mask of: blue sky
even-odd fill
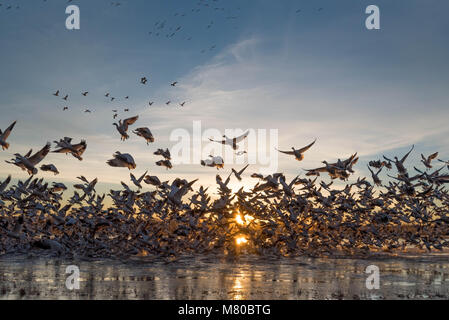
[[[19,169],[3,162],[17,152],[24,154],[30,148],[37,150],[47,142],[69,136],[76,140],[87,139],[88,146],[83,163],[64,155],[51,155],[42,163],[54,163],[62,173],[55,178],[49,173],[38,174],[52,181],[70,182],[81,172],[89,178],[98,177],[106,186],[128,180],[129,170],[108,168],[105,163],[115,151],[128,152],[134,155],[137,163],[136,176],[147,170],[168,180],[178,176],[189,178],[200,177],[205,185],[212,184],[217,170],[193,164],[176,166],[169,172],[154,165],[158,158],[152,155],[157,147],[172,147],[169,136],[176,127],[192,130],[192,121],[201,120],[203,128],[279,129],[280,149],[305,146],[316,137],[318,141],[301,164],[284,155],[279,155],[279,170],[292,177],[302,173],[302,169],[320,166],[322,160],[332,161],[358,151],[362,159],[357,166],[358,174],[366,174],[365,163],[382,155],[402,155],[413,143],[417,146],[409,164],[417,165],[420,154],[440,151],[440,158],[449,158],[448,94],[449,74],[448,13],[449,3],[443,0],[417,1],[366,1],[346,0],[336,1],[194,0],[122,0],[119,7],[111,6],[111,1],[96,0],[72,1],[81,9],[81,30],[68,31],[65,26],[67,0],[49,0],[45,1],[0,0],[0,64],[0,106],[2,113],[0,126],[3,130],[14,120],[19,121],[10,138],[11,148],[0,153],[0,174],[22,178],[27,175]],[[131,108],[130,114],[120,112],[119,119],[137,114],[141,117],[135,127],[148,126],[156,137],[156,143],[149,147],[136,135],[124,144],[114,129],[111,108]],[[381,12],[381,30],[369,31],[364,27],[365,9],[370,4],[379,5]],[[61,112],[65,102],[51,94],[58,89],[70,95],[67,112]],[[184,108],[163,106],[167,100],[188,102]],[[155,37],[155,23],[165,21],[165,26],[159,37]],[[143,76],[149,77],[150,85],[143,86],[137,81]],[[107,92],[118,99],[112,104],[103,96]],[[171,38],[164,37],[178,27],[182,28]],[[86,107],[95,111],[88,116],[82,112]],[[156,102],[151,110],[147,105],[149,99]],[[175,89],[169,85],[173,80],[180,83]],[[87,98],[81,96],[82,90],[91,92]],[[258,171],[255,165],[248,172]],[[10,3],[14,8],[5,10]],[[231,167],[220,173],[227,174]]]

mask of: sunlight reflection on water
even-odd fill
[[[280,259],[265,259],[253,257],[243,257],[236,261],[215,257],[185,257],[169,264],[159,259],[127,262],[105,260],[99,261],[68,261],[51,258],[35,258],[29,259],[23,256],[0,258],[0,299],[188,299],[362,299],[449,298],[449,262],[447,257],[429,256],[411,259],[395,258],[370,260],[358,259],[314,259],[310,258]],[[81,273],[80,290],[71,291],[65,288],[66,275],[65,271],[66,265],[78,265]],[[371,264],[377,265],[381,272],[381,288],[377,290],[368,290],[365,286],[366,275],[365,268]]]

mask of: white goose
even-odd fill
[[[10,164],[13,164],[28,172],[31,176],[37,174],[38,170],[35,166],[45,158],[50,151],[50,143],[47,143],[40,151],[31,156],[32,149],[25,155],[23,156],[17,153],[15,154],[16,158],[9,161],[4,161]]]
[[[117,151],[113,156],[114,158],[110,160],[107,161],[107,164],[112,167],[125,167],[131,170],[136,168],[136,164],[133,158],[130,154],[124,153],[123,154]]]
[[[55,174],[53,175],[58,175],[59,173],[59,172],[55,165],[51,164],[47,164],[49,165],[43,165],[39,168],[43,171],[52,172]]]
[[[229,138],[225,135],[223,135],[224,140],[216,141],[218,140],[209,139],[210,141],[220,143],[224,145],[228,145],[232,147],[234,150],[238,150],[240,146],[236,145],[241,142],[246,138],[247,138],[249,134],[249,130],[245,132],[245,133],[238,137],[233,138]]]
[[[216,167],[217,169],[217,170],[224,167],[224,161],[222,157],[220,156],[215,156],[209,155],[210,159],[202,160],[201,161],[201,165],[203,166],[212,167]]]
[[[122,121],[123,120],[119,120],[119,123],[113,123],[114,126],[116,126],[117,130],[121,135],[121,140],[124,141],[129,138],[129,135],[127,134],[128,128],[128,126],[133,124],[138,120],[139,116],[135,116],[135,117],[128,118]]]
[[[153,143],[155,140],[149,128],[145,127],[143,128],[137,128],[133,133],[145,139],[147,143],[148,146],[150,144],[148,143]]]
[[[82,156],[85,151],[87,148],[87,144],[85,140],[80,140],[82,141],[78,144],[71,145],[72,138],[66,137],[65,137],[59,141],[54,141],[54,142],[59,149],[52,151],[54,153],[61,153],[70,154],[76,158],[81,161],[83,160]]]

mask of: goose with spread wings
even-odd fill
[[[16,121],[14,121],[3,133],[0,129],[0,144],[3,150],[8,149],[10,145],[10,144],[6,142],[6,141],[14,127],[16,123]]]
[[[84,152],[85,152],[87,148],[87,144],[85,140],[81,140],[81,142],[77,144],[73,144],[73,146],[71,142],[73,138],[65,137],[59,141],[54,141],[54,142],[58,148],[51,153],[61,153],[70,154],[74,157],[81,161],[83,160],[82,156]]]
[[[232,147],[234,150],[238,150],[239,148],[238,143],[242,142],[245,138],[247,138],[249,134],[249,130],[240,136],[233,138],[229,138],[225,135],[221,136],[225,139],[218,141],[219,140],[214,140],[210,138],[209,139],[210,141],[220,143],[224,145],[228,145]]]
[[[296,148],[292,147],[292,151],[283,151],[276,149],[278,151],[282,153],[290,155],[294,155],[296,160],[298,161],[302,161],[304,158],[304,153],[310,149],[316,142],[316,138],[312,143],[304,147],[299,149],[294,149]]]
[[[28,174],[33,175],[37,174],[38,170],[35,166],[43,160],[47,156],[50,151],[50,143],[48,143],[39,151],[31,156],[32,148],[28,153],[23,156],[17,153],[15,155],[16,158],[9,161],[4,161],[10,164],[13,164],[19,167],[23,170],[28,172]]]
[[[121,140],[124,141],[128,139],[129,137],[128,133],[127,135],[128,127],[133,124],[138,120],[139,116],[135,116],[135,117],[128,118],[122,121],[123,120],[119,120],[119,123],[113,123],[114,126],[116,126],[117,130],[121,135]]]

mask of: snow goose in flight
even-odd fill
[[[63,183],[59,183],[53,182],[52,184],[52,188],[50,188],[50,191],[53,192],[58,192],[67,190],[67,188]]]
[[[16,121],[14,121],[3,133],[0,129],[0,144],[3,150],[8,149],[10,145],[10,144],[6,142],[6,141],[14,127],[16,123]]]
[[[119,120],[119,123],[113,123],[114,126],[116,126],[117,130],[121,135],[121,140],[124,141],[129,138],[129,135],[127,134],[128,126],[133,124],[138,120],[139,116],[135,116],[135,117],[124,119],[126,120]]]
[[[60,90],[58,90],[52,95],[56,96],[59,96]]]
[[[148,146],[149,144],[154,142],[154,138],[149,128],[145,127],[141,128],[137,128],[133,133],[145,139],[147,143]]]
[[[167,170],[172,168],[173,167],[170,161],[171,160],[160,160],[155,163],[157,166],[166,167]]]
[[[144,178],[144,182],[147,184],[155,186],[159,186],[161,185],[161,181],[160,180],[157,176],[152,176],[148,175]]]
[[[239,146],[237,144],[244,140],[244,139],[248,137],[249,133],[249,130],[245,132],[245,133],[238,137],[233,138],[229,138],[225,135],[223,135],[224,140],[219,141],[209,138],[210,141],[220,143],[224,145],[228,145],[232,147],[234,150],[238,150]]]
[[[224,161],[222,157],[220,156],[215,156],[209,155],[210,158],[205,160],[201,160],[201,165],[203,166],[212,167],[216,167],[217,169],[217,170],[224,167]]]
[[[432,160],[436,159],[437,158],[439,153],[437,152],[430,155],[426,158],[422,153],[421,156],[421,161],[424,165],[425,167],[429,169],[433,168],[433,166],[431,164]]]
[[[165,150],[161,149],[157,149],[156,153],[155,151],[154,154],[154,155],[158,155],[162,156],[167,160],[171,160],[171,155],[169,150],[168,148]]]
[[[4,161],[10,164],[13,164],[19,167],[23,170],[28,172],[31,176],[37,174],[38,170],[35,166],[44,159],[50,150],[50,143],[48,143],[39,151],[31,156],[32,149],[25,155],[23,156],[17,153],[15,155],[16,158],[9,161]]]
[[[414,149],[414,145],[413,145],[410,151],[406,154],[405,154],[403,158],[399,160],[396,156],[394,157],[395,161],[392,160],[384,156],[382,157],[386,160],[395,164],[399,176],[403,176],[408,175],[407,169],[405,168],[404,163],[405,161],[413,150]]]
[[[237,179],[240,181],[242,180],[241,176],[244,171],[248,168],[249,164],[247,165],[242,169],[238,172],[233,168],[232,167],[232,171]]]
[[[168,195],[168,199],[172,202],[177,205],[182,205],[182,197],[186,195],[187,193],[191,188],[191,187],[198,179],[192,181],[188,183],[181,182],[183,181],[181,180],[177,179],[172,183],[170,192]]]
[[[311,148],[316,142],[316,138],[312,143],[304,147],[299,149],[294,149],[296,148],[292,147],[292,151],[283,151],[276,149],[278,151],[282,153],[290,155],[294,155],[296,160],[298,161],[302,161],[304,158],[304,152],[305,152]]]
[[[145,177],[148,171],[147,170],[144,174],[137,179],[131,172],[130,175],[131,180],[134,184],[135,185],[140,189],[142,189],[142,187],[141,183]]]
[[[130,154],[124,153],[123,154],[117,151],[113,156],[114,158],[110,160],[107,161],[107,164],[112,167],[125,167],[131,170],[136,168],[136,166],[135,162],[133,158]]]
[[[58,176],[59,172],[55,165],[51,164],[47,164],[49,165],[43,165],[39,168],[43,171],[49,172],[53,172],[56,176],[57,174]]]
[[[87,144],[85,140],[81,140],[81,142],[73,145],[71,144],[72,138],[66,137],[63,138],[65,139],[60,139],[60,141],[54,141],[58,149],[51,152],[56,153],[62,153],[69,154],[69,153],[74,157],[81,161],[83,160],[82,156],[85,151],[87,148]]]

